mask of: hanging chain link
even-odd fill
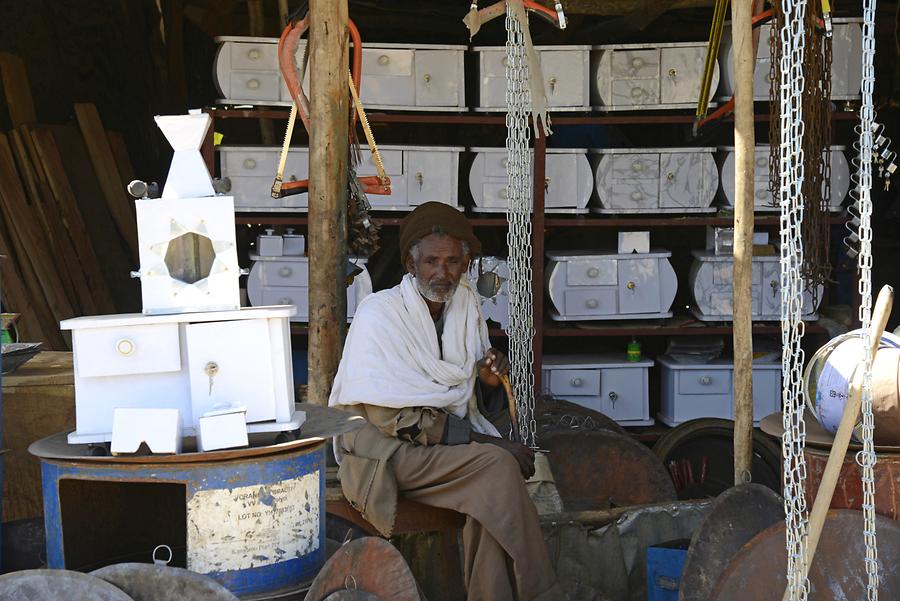
[[[860,220],[859,231],[860,252],[858,257],[859,277],[858,287],[861,298],[859,310],[859,319],[864,332],[865,345],[864,372],[861,403],[863,450],[857,454],[856,460],[862,469],[864,528],[864,537],[866,550],[867,596],[869,601],[877,601],[879,585],[874,496],[875,491],[874,472],[876,457],[874,450],[874,420],[872,402],[872,346],[871,341],[872,293],[871,276],[872,258],[871,251],[872,233],[871,224],[872,204],[871,199],[874,114],[873,99],[874,86],[875,20],[876,0],[863,0],[864,16],[862,46],[862,102],[860,112],[859,143],[860,154],[858,168],[859,194],[857,207]]]
[[[802,197],[804,166],[802,96],[805,82],[803,68],[804,57],[806,0],[785,0],[782,4],[783,22],[778,31],[780,41],[779,68],[779,129],[780,137],[778,173],[779,177],[781,288],[782,359],[783,386],[782,390],[784,435],[782,441],[784,465],[783,469],[787,559],[787,585],[791,601],[806,601],[809,591],[809,582],[803,571],[803,561],[806,554],[808,526],[808,508],[803,487],[807,474],[803,452],[806,432],[803,419],[802,374],[804,355],[800,344],[806,327],[801,318],[804,283],[801,274],[804,252],[801,230],[804,209]]]
[[[506,48],[507,110],[506,120],[507,132],[506,144],[508,177],[507,240],[509,248],[508,264],[510,275],[508,283],[509,314],[508,335],[512,383],[516,399],[520,440],[527,446],[535,446],[536,421],[534,407],[533,339],[535,334],[532,295],[532,228],[531,223],[532,201],[532,184],[529,118],[531,103],[529,83],[529,70],[523,28],[528,27],[528,22],[520,23],[507,4],[506,22],[507,38]]]

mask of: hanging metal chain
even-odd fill
[[[519,22],[507,3],[506,21],[507,37],[506,49],[507,109],[506,121],[507,131],[506,145],[508,178],[507,197],[508,242],[509,250],[508,264],[510,275],[508,283],[509,315],[508,336],[511,367],[511,379],[516,399],[520,439],[526,446],[534,446],[537,426],[534,413],[534,360],[533,341],[535,333],[533,312],[531,223],[532,201],[532,188],[529,116],[531,104],[529,81],[529,71],[523,28],[528,28],[528,22]]]
[[[860,250],[858,258],[859,274],[858,288],[861,298],[859,310],[859,319],[864,332],[865,344],[864,372],[861,402],[863,450],[858,453],[856,459],[862,469],[864,528],[866,553],[865,566],[867,574],[867,598],[871,601],[876,601],[878,597],[878,569],[874,495],[875,491],[874,468],[876,457],[874,450],[874,420],[872,404],[872,352],[871,335],[872,292],[871,277],[872,258],[871,251],[872,234],[871,223],[872,205],[871,198],[874,113],[873,100],[874,85],[875,21],[876,0],[864,0],[862,50],[862,102],[860,112],[858,182],[859,245]]]
[[[806,0],[784,0],[782,4],[783,22],[778,31],[780,44],[779,65],[779,123],[780,143],[778,157],[780,224],[782,361],[782,390],[784,435],[782,441],[784,465],[783,469],[787,559],[787,587],[790,600],[806,601],[809,591],[809,582],[803,571],[803,560],[806,554],[808,526],[808,509],[803,487],[807,474],[803,452],[806,432],[803,419],[802,372],[804,357],[801,342],[805,327],[801,318],[803,282],[801,274],[804,252],[801,230],[803,215],[802,186],[805,162],[803,145],[804,127],[802,108],[804,83],[804,61]]]

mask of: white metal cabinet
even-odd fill
[[[253,261],[247,283],[248,300],[252,306],[285,305],[294,305],[296,310],[290,321],[307,322],[309,313],[308,304],[309,289],[308,284],[308,256],[292,256],[268,257],[251,254],[249,258]],[[371,278],[365,266],[367,259],[351,258],[362,270],[347,289],[347,320],[351,319],[359,302],[372,291]]]
[[[733,317],[733,257],[729,255],[715,255],[713,251],[695,251],[691,252],[694,258],[689,275],[689,284],[694,303],[690,310],[700,321],[731,321]],[[753,256],[752,261],[751,315],[754,320],[765,321],[778,321],[781,317],[781,297],[780,258],[776,256]],[[815,299],[809,290],[804,290],[802,314],[804,320],[817,320],[815,311],[825,288],[819,285]]]
[[[545,213],[586,213],[593,185],[590,165],[587,158],[587,149],[547,148],[545,156]],[[506,150],[502,148],[476,148],[471,149],[476,154],[469,171],[469,186],[475,205],[473,212],[505,212],[508,205],[507,193],[508,179]]]
[[[394,44],[365,44],[362,53],[360,93],[362,103],[368,108],[416,110],[448,110],[457,111],[465,109],[464,54],[465,46]],[[278,67],[277,52],[278,38],[223,36],[214,39],[220,45],[215,58],[214,77],[216,85],[222,97],[216,102],[234,104],[291,105],[291,100]],[[301,41],[297,51],[298,60],[302,60],[305,41]],[[303,88],[308,92],[308,69]]]
[[[655,319],[671,316],[670,308],[677,290],[677,278],[669,260],[671,252],[654,250],[645,254],[619,254],[585,251],[547,252],[548,262],[546,269],[548,294],[555,309],[550,316],[555,320]]]
[[[836,145],[823,152],[823,159],[830,162],[830,186],[829,211],[841,212],[842,204],[848,193],[850,185],[850,174],[848,162],[844,152],[845,146]],[[770,190],[769,167],[770,146],[758,145],[755,149],[754,190],[754,210],[761,212],[779,212],[778,200]],[[721,183],[723,206],[729,209],[733,208],[735,196],[735,159],[733,147],[720,147],[721,175]]]
[[[733,362],[726,359],[716,359],[708,363],[682,363],[666,355],[656,358],[660,366],[661,398],[661,410],[658,417],[670,427],[689,420],[699,418],[716,418],[733,419]],[[781,409],[781,362],[754,360],[752,368],[753,400],[753,423],[756,427],[762,418]]]
[[[590,110],[589,81],[590,46],[535,46],[541,66],[548,109],[554,112],[561,111],[583,111]],[[479,98],[475,111],[493,111],[506,110],[506,49],[501,46],[481,46],[472,48],[478,55],[477,65]]]
[[[387,145],[379,147],[386,174],[391,180],[391,195],[368,194],[368,200],[374,210],[408,211],[425,201],[440,201],[458,207],[459,154],[463,151],[461,147],[398,146]],[[220,160],[221,176],[230,178],[236,211],[272,212],[283,211],[305,211],[308,206],[308,193],[292,195],[279,199],[272,198],[271,189],[281,149],[275,146],[239,146],[221,145],[216,147]],[[289,152],[284,175],[284,182],[308,179],[308,148],[292,147]],[[373,154],[364,151],[356,172],[360,176],[377,175]]]
[[[862,18],[834,18],[833,23],[831,78],[831,100],[851,100],[859,98],[861,92],[862,66]],[[769,43],[771,25],[767,23],[759,27],[759,43],[754,74],[754,100],[769,101],[771,57]],[[719,96],[730,97],[734,91],[733,49],[730,31],[730,24],[726,24],[718,59],[722,75],[718,91]]]
[[[623,355],[605,354],[601,355],[545,355],[542,364],[542,380],[545,384],[545,391],[552,395],[600,412],[623,425],[651,425],[654,421],[649,415],[648,370],[654,364],[652,360],[644,359],[634,362],[628,362]]]
[[[604,111],[671,108],[692,108],[696,106],[705,59],[706,42],[686,42],[685,43],[621,44],[594,46],[591,52],[591,103],[595,109]],[[717,66],[713,74],[713,88],[718,84],[719,74]]]
[[[260,307],[236,310],[166,315],[145,315],[135,314],[80,317],[60,322],[61,329],[72,331],[75,372],[76,409],[76,430],[68,436],[69,443],[109,442],[112,436],[113,415],[116,408],[147,408],[178,409],[181,415],[184,435],[193,435],[201,414],[217,405],[246,406],[249,432],[273,432],[297,429],[304,419],[303,412],[295,411],[288,318],[294,313],[294,307]],[[206,368],[211,361],[218,369]]]
[[[662,148],[656,149],[590,149],[595,183],[595,206],[592,210],[598,213],[700,213],[715,212],[715,208],[710,206],[718,189],[719,177],[713,154],[714,148]]]

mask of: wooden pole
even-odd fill
[[[752,320],[751,316],[752,258],[752,238],[754,226],[754,165],[755,137],[753,113],[753,75],[755,59],[752,43],[752,0],[733,0],[732,4],[732,29],[735,80],[735,189],[736,193],[734,222],[733,271],[734,431],[734,472],[735,484],[750,481],[753,451],[752,446],[753,403],[752,398]]]
[[[804,578],[808,574],[821,534],[855,425],[860,412],[862,396],[862,379],[864,374],[857,370],[851,379],[847,399],[817,493],[809,518],[809,530],[806,551],[801,568]],[[872,335],[871,340],[871,354],[873,361],[892,309],[894,297],[892,287],[884,286],[879,293],[873,312],[870,331]],[[789,599],[790,591],[789,586],[782,597],[785,601]]]
[[[349,146],[349,91],[347,82],[348,62],[348,15],[347,0],[310,0],[310,106],[309,177],[310,181],[308,219],[309,251],[309,342],[308,353],[309,375],[309,403],[326,405],[340,358],[342,346],[342,332],[346,322],[346,301],[345,268],[347,255],[346,224],[347,182]]]

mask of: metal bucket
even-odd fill
[[[246,457],[236,451],[229,459],[199,462],[116,463],[116,457],[106,462],[41,458],[48,562],[50,568],[90,570],[125,561],[150,561],[154,547],[165,544],[174,551],[172,565],[210,576],[238,596],[258,596],[269,592],[296,589],[313,579],[325,561],[325,457],[323,441],[301,448]]]

